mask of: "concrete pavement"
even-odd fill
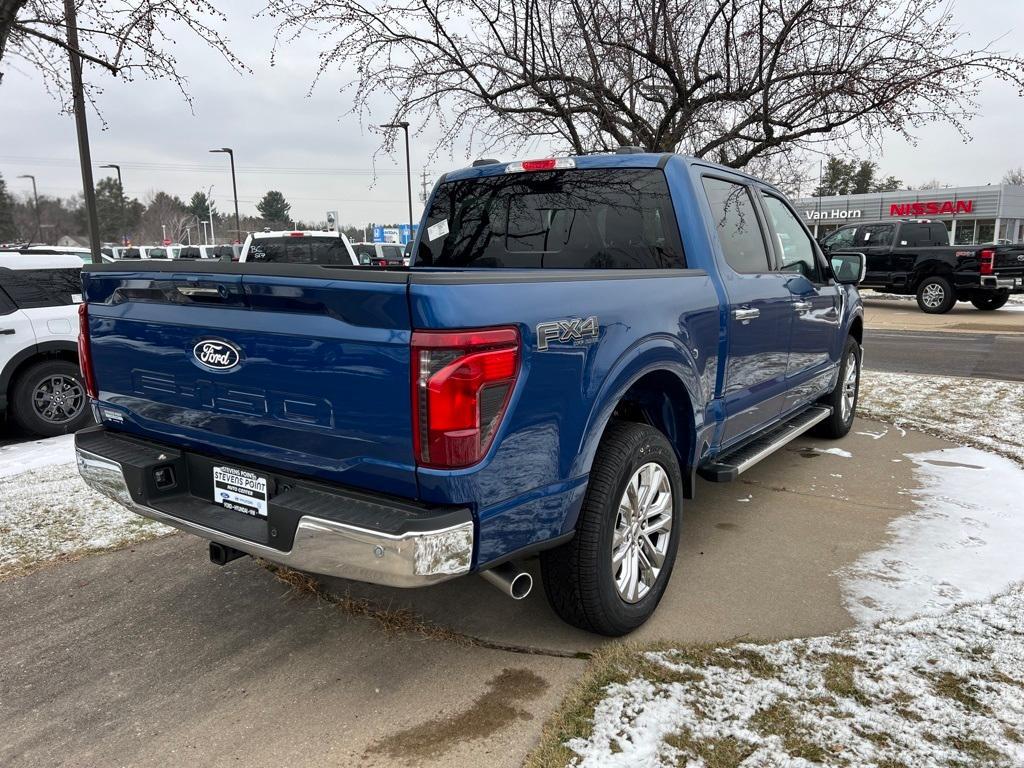
[[[865,324],[868,329],[961,332],[1015,334],[1024,334],[1024,304],[1009,304],[996,311],[980,311],[968,303],[957,303],[949,313],[935,315],[922,312],[912,298],[905,300],[875,298],[872,291],[866,290],[862,292],[865,307]]]
[[[365,598],[382,610],[405,609],[445,628],[534,652],[510,652],[384,632],[376,621],[352,616],[331,602],[291,592],[248,558],[219,569],[207,563],[203,541],[180,534],[120,552],[87,558],[0,583],[0,719],[0,766],[19,766],[352,765],[517,765],[539,736],[541,725],[585,662],[542,654],[536,650],[584,651],[607,641],[569,628],[552,615],[540,588],[517,604],[474,577],[415,591],[387,590],[349,582],[330,582],[331,590]],[[858,420],[854,434],[839,443],[803,438],[728,485],[700,484],[697,500],[688,503],[681,547],[670,587],[656,617],[633,638],[722,642],[737,637],[790,637],[850,627],[835,571],[885,541],[888,521],[911,510],[911,463],[892,459],[949,445],[940,440]],[[853,457],[820,452],[838,445]]]

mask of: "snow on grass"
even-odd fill
[[[863,370],[861,379],[858,412],[860,416],[892,423],[899,429],[913,428],[943,437],[955,442],[993,451],[1024,464],[1024,383],[939,376],[924,376]]]
[[[49,561],[76,556],[92,551],[111,548],[169,533],[172,529],[141,517],[89,489],[79,476],[73,457],[68,459],[64,438],[56,438],[43,449],[36,442],[4,447],[0,457],[0,578],[25,572]],[[18,448],[24,448],[24,462],[18,454]],[[18,474],[4,470],[26,468]]]
[[[581,768],[652,766],[837,766],[1018,766],[1024,764],[1024,588],[1019,587],[989,602],[967,605],[940,616],[891,621],[836,635],[763,644],[740,644],[719,648],[684,648],[649,651],[593,669],[569,699],[583,703],[588,701],[587,686],[599,685],[601,694],[589,723],[577,717],[561,720],[564,738],[560,751],[547,744],[532,759],[532,765],[572,764]]]
[[[1011,460],[975,449],[962,447],[905,455],[913,464],[917,487],[909,491],[917,508],[913,514],[897,518],[888,526],[889,539],[881,549],[865,554],[839,573],[846,608],[858,621],[867,622],[946,610],[964,601],[986,599],[1024,578],[1024,508],[1020,502],[1024,486],[1024,471]]]
[[[62,436],[0,446],[0,478],[6,478],[27,471],[60,464],[75,463],[74,434]]]

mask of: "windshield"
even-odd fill
[[[298,237],[284,236],[278,237],[254,239],[251,244],[247,259],[252,261],[280,263],[296,263],[342,265],[352,265],[344,244],[340,238],[314,237]]]
[[[660,169],[624,169],[617,168],[518,173],[449,182],[441,186],[432,203],[415,261],[421,266],[513,268],[680,268],[685,266],[683,250],[664,174]]]

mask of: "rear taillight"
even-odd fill
[[[995,254],[994,250],[985,249],[981,251],[979,255],[980,265],[980,274],[985,275],[990,275],[994,274]]]
[[[78,351],[80,370],[88,396],[94,399],[98,398],[98,394],[91,357],[89,328],[88,321],[88,307],[84,302],[79,305],[78,311],[79,319]]]
[[[507,408],[520,367],[520,344],[518,331],[514,327],[449,332],[415,331],[412,336],[412,398],[415,454],[419,465],[440,468],[459,468],[475,464],[484,457],[492,442]]]

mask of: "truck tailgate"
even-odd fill
[[[105,422],[118,429],[248,463],[381,492],[416,497],[410,402],[410,322],[404,275],[325,269],[323,278],[196,271],[110,271],[101,269],[83,272],[89,319],[92,358]]]

